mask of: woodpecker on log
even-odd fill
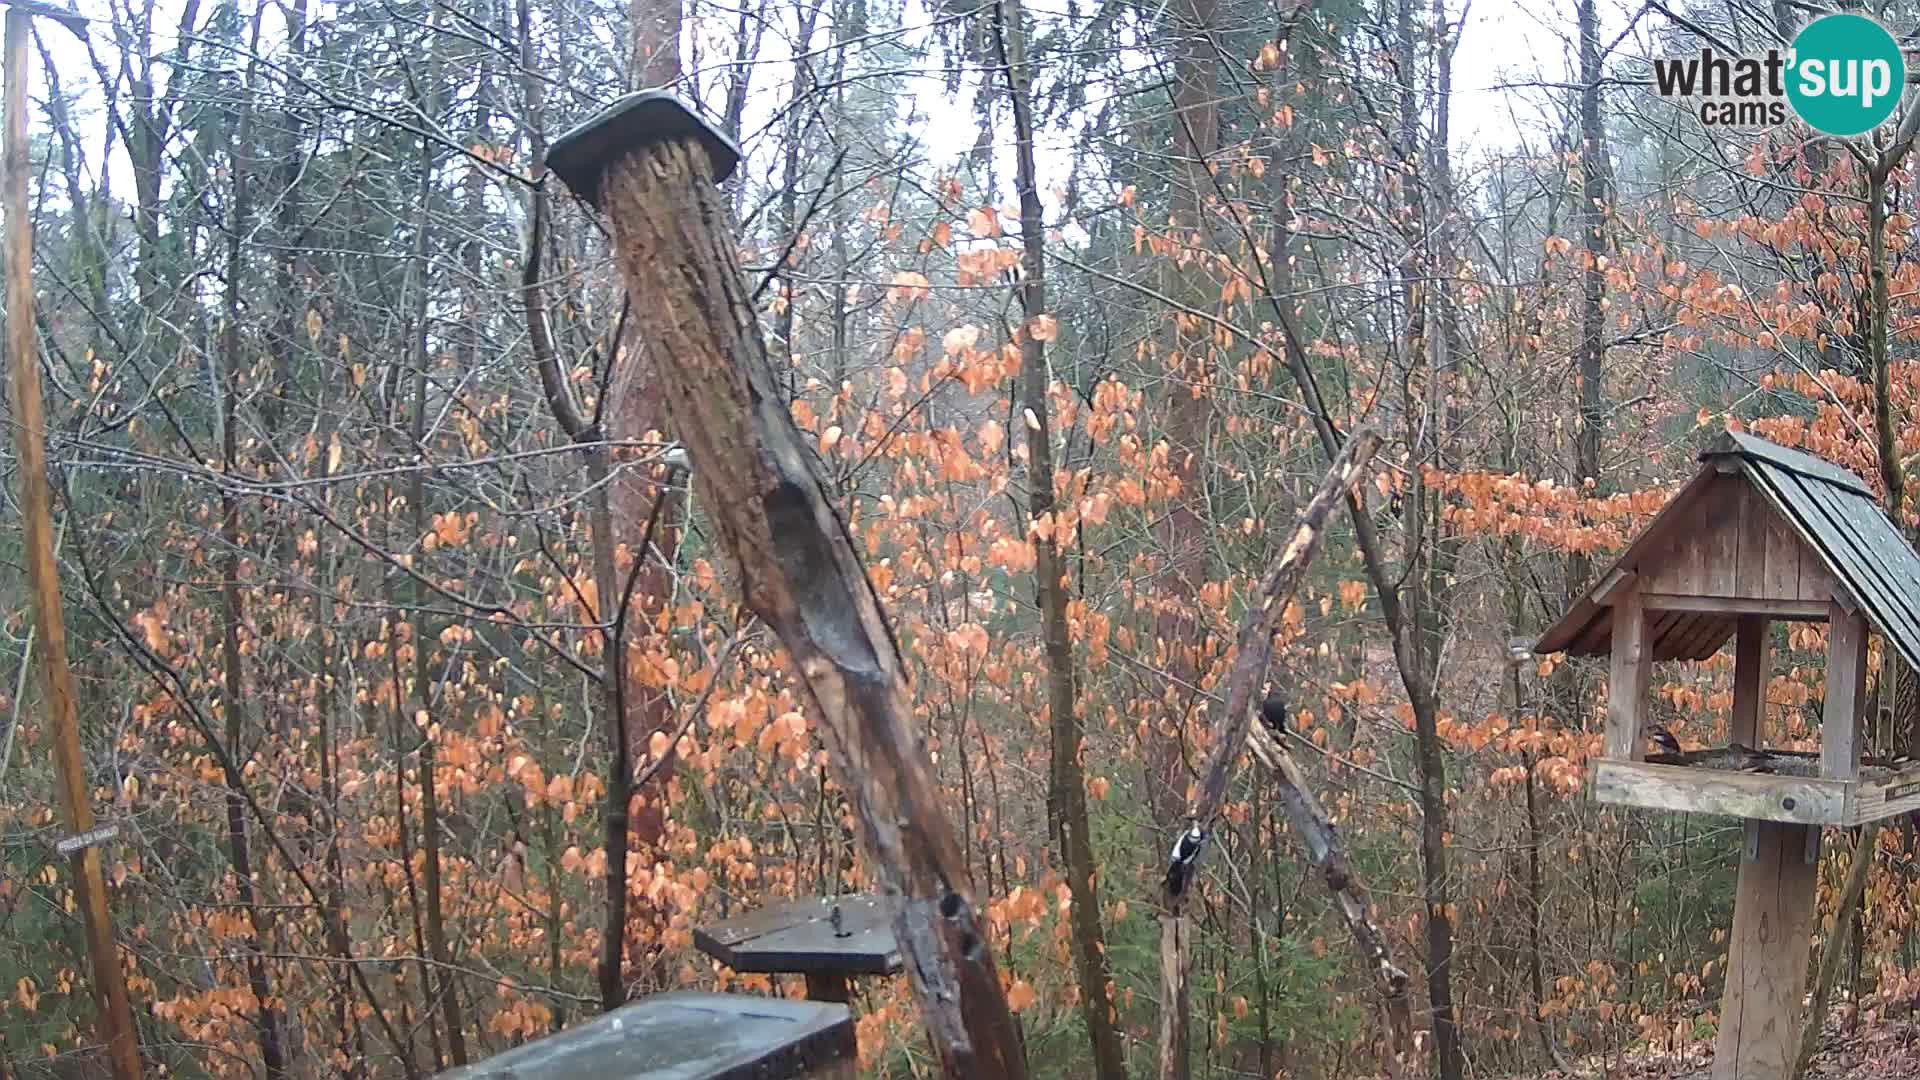
[[[1207,836],[1206,832],[1197,819],[1190,819],[1189,827],[1179,835],[1173,846],[1167,871],[1165,884],[1168,895],[1178,899],[1191,881]]]

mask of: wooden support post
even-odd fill
[[[806,997],[811,1000],[840,1003],[847,1003],[851,1000],[849,980],[846,976],[835,973],[805,973]]]
[[[785,645],[797,692],[828,751],[836,780],[847,796],[875,877],[886,893],[903,897],[893,913],[895,934],[934,1051],[947,1077],[1024,1080],[1028,1067],[992,954],[990,929],[974,902],[968,871],[916,730],[901,658],[876,593],[828,490],[814,441],[795,425],[767,356],[750,288],[741,273],[726,200],[715,186],[739,161],[736,147],[670,94],[652,91],[630,95],[554,142],[545,162],[562,181],[606,212],[617,262],[678,434],[688,449],[698,501],[713,524],[713,540],[735,569],[745,603]]]
[[[1603,755],[1610,759],[1641,761],[1645,755],[1644,723],[1651,666],[1651,650],[1648,642],[1645,612],[1637,587],[1631,585],[1615,601],[1613,608],[1608,714]]]
[[[1825,691],[1821,738],[1822,775],[1852,780],[1858,776],[1861,711],[1865,698],[1868,630],[1864,619],[1857,609],[1836,600],[1830,606]]]
[[[4,188],[6,227],[6,302],[14,433],[19,463],[24,540],[34,623],[42,645],[45,703],[59,775],[58,792],[63,821],[70,834],[83,834],[94,828],[67,649],[63,609],[52,537],[51,500],[44,431],[46,425],[39,372],[32,278],[32,241],[28,210],[27,68],[30,7],[9,5],[6,16],[4,88],[5,105]],[[142,1074],[135,1031],[108,907],[99,847],[88,843],[74,850],[68,860],[94,974],[93,991],[100,1033],[115,1080],[134,1080]],[[83,25],[62,19],[71,28]]]
[[[1712,1080],[1787,1080],[1797,1048],[1813,915],[1817,866],[1806,858],[1812,826],[1750,820],[1745,823],[1753,856],[1744,851],[1739,870],[1734,921]]]
[[[1769,620],[1763,615],[1740,615],[1737,624],[1732,714],[1730,724],[1730,741],[1754,749],[1765,747],[1765,697],[1770,675]]]

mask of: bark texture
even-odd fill
[[[950,1077],[1025,1077],[1026,1065],[956,840],[939,804],[921,741],[913,733],[903,667],[889,627],[845,525],[826,496],[820,463],[785,406],[772,372],[706,152],[688,141],[635,149],[610,166],[601,186],[617,259],[658,366],[661,387],[691,455],[695,490],[712,516],[714,541],[730,562],[746,605],[779,636],[788,653],[804,704],[828,749],[837,781],[847,794],[881,889],[901,897],[894,925],[934,1051]]]

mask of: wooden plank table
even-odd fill
[[[884,898],[870,895],[848,895],[839,897],[808,900],[758,910],[694,931],[695,946],[739,973],[804,974],[810,999],[840,1002],[849,1001],[849,977],[892,975],[902,970],[902,958],[892,930],[892,907]]]

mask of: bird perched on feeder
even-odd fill
[[[1192,878],[1207,835],[1197,819],[1191,819],[1188,828],[1179,835],[1173,846],[1166,875],[1165,886],[1169,896],[1176,898],[1182,895]]]
[[[1664,725],[1655,724],[1648,728],[1645,735],[1648,740],[1659,747],[1662,753],[1672,755],[1682,755],[1685,751],[1674,734]]]

